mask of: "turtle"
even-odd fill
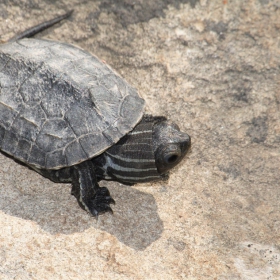
[[[111,180],[130,185],[158,180],[167,179],[169,171],[183,159],[191,147],[191,138],[187,133],[181,132],[178,126],[163,116],[153,116],[145,113],[145,101],[131,85],[106,63],[88,52],[76,46],[62,42],[43,39],[27,38],[65,17],[65,15],[32,28],[0,46],[0,148],[2,152],[11,156],[52,181],[72,184],[71,194],[75,196],[80,206],[94,217],[112,211],[111,204],[116,204],[107,188],[99,186],[100,180]]]

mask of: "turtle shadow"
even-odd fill
[[[79,232],[83,232],[92,227],[105,231],[113,235],[122,243],[136,250],[143,250],[155,241],[160,238],[163,231],[163,222],[159,217],[157,211],[157,206],[154,197],[150,194],[138,190],[132,187],[122,185],[115,182],[101,182],[101,186],[107,186],[116,202],[112,207],[114,211],[113,216],[108,213],[100,216],[97,220],[89,215],[79,207],[75,198],[70,195],[71,186],[68,184],[56,184],[31,171],[22,170],[24,174],[17,174],[14,176],[13,171],[9,167],[9,172],[0,174],[1,178],[0,197],[0,210],[9,215],[17,217],[22,219],[31,220],[38,224],[43,230],[53,235],[60,234],[70,235]],[[18,167],[15,165],[11,165],[12,169]],[[32,180],[29,179],[32,173]]]

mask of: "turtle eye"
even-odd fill
[[[168,171],[180,162],[182,155],[181,149],[179,144],[166,144],[168,145],[163,145],[159,147],[156,153],[156,162],[158,170],[162,173]]]
[[[174,154],[169,154],[164,157],[164,161],[168,164],[172,164],[176,162],[178,159],[180,155],[177,153],[172,153]]]
[[[153,131],[153,137],[154,153],[156,165],[159,174],[163,174],[167,172],[178,164],[184,157],[188,151],[191,145],[191,140],[188,134],[181,132],[179,128],[176,124],[165,121],[154,124]]]

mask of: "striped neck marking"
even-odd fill
[[[114,169],[115,170],[119,171],[136,172],[154,171],[157,171],[157,169],[156,167],[148,168],[139,168],[125,167],[115,163],[112,161],[111,157],[115,158],[118,157],[114,155],[114,156],[108,153],[107,152],[108,156],[106,156],[106,163],[103,167],[103,168],[107,168],[110,167]],[[129,161],[130,159],[123,158],[123,161]],[[148,160],[143,160],[146,162],[148,162]],[[139,160],[136,161],[139,162]],[[150,163],[150,160],[149,161]]]
[[[114,174],[115,177],[125,182],[145,182],[155,180],[157,180],[161,178],[159,175],[155,176],[136,177],[127,176],[123,176],[118,174]]]
[[[117,143],[104,152],[102,166],[100,167],[103,171],[103,176],[107,179],[108,177],[113,180],[132,183],[153,181],[163,178],[158,172],[155,160],[153,141],[153,129],[154,121],[148,121],[144,118],[137,126]]]
[[[134,162],[139,163],[139,162],[143,163],[147,162],[145,163],[151,162],[155,162],[155,160],[153,159],[135,159],[122,157],[118,155],[114,155],[110,153],[107,151],[104,153],[107,154],[111,157],[116,158],[114,159],[118,159],[122,161],[129,162]]]

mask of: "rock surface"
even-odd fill
[[[227,279],[280,279],[280,79],[280,5],[278,0],[238,1],[216,0],[186,1],[172,0],[144,2],[139,0],[133,1],[89,1],[67,0],[61,1],[11,0],[0,3],[0,39],[4,41],[26,28],[71,9],[75,9],[72,18],[36,36],[73,43],[93,53],[104,60],[136,87],[147,102],[147,112],[156,115],[165,115],[177,123],[192,136],[192,153],[171,175],[169,181],[127,187],[115,182],[104,182],[100,185],[108,186],[116,202],[113,216],[103,214],[97,222],[80,209],[75,200],[70,194],[71,185],[55,184],[9,158],[0,154],[0,279]]]

